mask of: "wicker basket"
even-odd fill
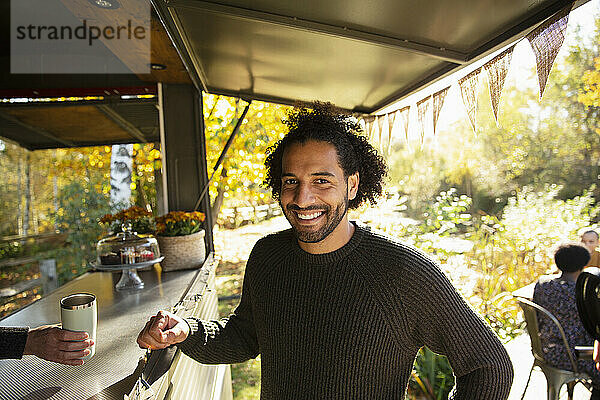
[[[205,260],[205,244],[204,240],[205,232],[206,231],[202,230],[190,235],[169,237],[163,236],[157,236],[158,243],[161,253],[165,258],[161,263],[162,271],[169,271],[187,269],[200,268]]]

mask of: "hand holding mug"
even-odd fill
[[[161,310],[148,321],[138,336],[137,341],[138,345],[142,348],[155,349],[162,349],[184,341],[188,336],[190,332],[190,328],[187,322],[173,313]]]
[[[40,358],[50,361],[68,365],[81,365],[85,362],[81,358],[91,353],[90,347],[94,346],[94,342],[86,332],[73,332],[62,329],[57,325],[45,325],[30,330],[27,339],[25,347],[24,354],[34,355]]]

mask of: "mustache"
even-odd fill
[[[326,205],[313,205],[302,208],[295,204],[289,204],[286,206],[286,210],[291,211],[304,211],[319,210],[319,211],[323,210],[326,212],[330,211],[330,207]]]

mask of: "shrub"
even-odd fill
[[[591,195],[593,188],[587,191],[581,196],[566,200],[557,199],[561,186],[547,186],[544,192],[535,192],[526,188],[509,200],[500,219],[487,215],[477,221],[475,230],[470,238],[474,244],[472,251],[466,254],[471,267],[481,273],[481,279],[469,300],[483,315],[502,339],[507,340],[522,332],[523,323],[519,315],[519,307],[512,298],[511,292],[535,281],[539,276],[554,271],[553,251],[558,243],[571,240],[578,240],[578,232],[581,228],[589,226],[599,211]]]
[[[57,270],[60,285],[87,271],[89,261],[96,257],[96,244],[104,229],[99,223],[100,218],[110,210],[108,197],[98,192],[88,183],[73,182],[61,189],[58,197],[59,207],[56,220],[59,229],[63,232],[68,232],[67,241],[70,245],[56,250]]]
[[[418,352],[409,384],[409,395],[414,395],[423,396],[428,400],[436,400],[447,399],[450,392],[454,385],[455,381],[450,364],[447,358],[433,352],[426,347],[422,347]]]
[[[540,276],[554,269],[553,252],[556,245],[563,241],[578,239],[578,230],[590,226],[599,211],[592,196],[593,187],[582,195],[568,200],[557,199],[561,186],[552,185],[539,192],[524,187],[515,197],[509,198],[500,218],[488,215],[471,216],[467,211],[471,205],[471,199],[464,195],[458,195],[454,189],[439,193],[433,204],[425,206],[422,220],[410,220],[401,214],[405,200],[396,196],[383,201],[377,212],[371,211],[364,214],[370,225],[419,248],[438,260],[457,288],[486,320],[504,342],[523,332],[524,324],[517,303],[513,300],[511,292],[533,282]],[[423,348],[416,360],[410,387],[412,393],[430,399],[445,398],[455,381],[447,359]]]

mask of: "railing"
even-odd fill
[[[41,288],[44,293],[48,293],[58,287],[58,280],[56,264],[56,260],[49,256],[45,256],[46,252],[41,252],[34,255],[24,255],[0,260],[0,271],[14,270],[21,267],[23,274],[33,278],[12,282],[8,285],[5,283],[0,286],[0,303],[5,304],[10,303],[14,297],[26,292]],[[0,245],[9,246],[12,242],[20,245],[35,244],[49,244],[54,247],[64,245],[68,233],[64,233],[51,232],[41,234],[22,236],[9,236],[0,238]],[[24,306],[23,301],[20,301],[19,306]]]
[[[257,223],[271,218],[276,216],[281,215],[281,207],[276,203],[257,206],[238,207],[232,208],[226,208],[221,210],[218,219],[218,223],[222,226],[230,229],[235,228],[252,223]]]
[[[23,242],[31,240],[40,241],[51,241],[58,238],[63,240],[69,233],[51,232],[44,233],[31,235],[15,235],[0,237],[0,244],[10,242]]]

